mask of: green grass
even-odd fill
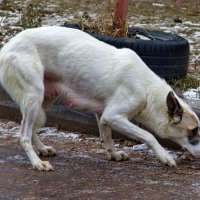
[[[173,86],[177,84],[178,83],[180,83],[181,87],[182,90],[185,91],[190,88],[196,88],[200,86],[200,81],[195,77],[197,76],[189,74],[184,78],[169,80],[168,83]]]

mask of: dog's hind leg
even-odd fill
[[[42,127],[44,125],[46,117],[45,114],[45,112],[42,108],[39,112],[33,127],[32,140],[33,145],[36,147],[40,154],[40,155],[45,156],[53,156],[57,154],[55,149],[51,146],[47,146],[42,143],[38,135],[36,134],[38,129]]]
[[[22,120],[20,132],[20,143],[22,147],[28,156],[34,168],[40,170],[52,170],[53,168],[48,161],[42,161],[35,152],[32,146],[32,132],[34,124],[39,112],[42,108],[42,104],[44,97],[44,87],[43,78],[44,68],[40,61],[40,59],[37,55],[37,50],[31,45],[29,49],[26,45],[24,52],[21,46],[20,53],[15,51],[8,51],[5,55],[1,61],[2,62],[1,71],[1,78],[2,84],[7,91],[11,96],[15,102],[19,105],[22,115]]]
[[[42,100],[41,96],[44,95],[38,91],[36,91],[31,95],[31,98],[27,99],[27,105],[24,110],[24,113],[22,110],[22,115],[23,117],[22,122],[23,124],[22,125],[20,139],[20,144],[27,154],[33,166],[33,168],[40,170],[53,170],[53,168],[48,161],[42,161],[35,152],[32,146],[32,132],[34,135],[33,131],[33,127],[38,114],[40,109],[41,109]]]
[[[95,114],[95,115],[97,122],[99,130],[99,132],[100,142],[103,143],[103,134],[101,130],[100,123],[100,119],[101,115],[97,114]]]

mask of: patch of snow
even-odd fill
[[[152,3],[153,6],[160,7],[164,7],[164,4],[158,3]]]
[[[159,184],[159,181],[155,180],[144,179],[145,184],[151,185],[158,184]]]
[[[168,186],[177,186],[177,184],[171,182],[165,181],[164,180],[163,185]]]
[[[20,127],[17,123],[13,122],[9,121],[11,122],[6,123],[6,124],[2,122],[0,122],[0,138],[6,138],[10,136],[13,137],[19,137],[19,131]]]
[[[192,39],[188,39],[188,42],[191,44],[195,44],[195,41]]]
[[[194,27],[200,27],[200,23],[194,23],[190,21],[187,21],[183,22],[184,27],[185,26]]]
[[[199,99],[200,97],[200,87],[196,89],[189,89],[183,93],[184,96],[189,99]]]
[[[153,151],[151,149],[150,150],[146,144],[137,144],[139,145],[135,145],[132,147],[123,147],[123,148],[126,152],[131,151],[136,151],[147,152],[151,154],[153,154]],[[182,154],[182,152],[173,151],[169,150],[166,149],[166,150],[173,158],[173,159],[177,160],[179,154],[183,155]]]
[[[169,28],[163,32],[174,34],[177,34],[178,32],[178,30],[176,30],[173,28]]]
[[[56,127],[43,127],[45,128],[41,128],[40,131],[40,136],[43,137],[61,137],[67,140],[79,140],[79,135],[74,133],[70,133],[59,131],[58,131]]]
[[[127,152],[132,151],[139,151],[152,153],[154,152],[150,149],[148,147],[146,144],[137,144],[139,145],[135,145],[131,147],[125,147],[127,146],[123,147],[123,150]]]
[[[1,159],[0,160],[0,164],[6,163],[6,161]]]
[[[67,132],[58,131],[56,127],[44,127],[39,130],[40,136],[44,138],[45,137],[61,137],[67,140],[71,140],[75,141],[80,140],[82,139],[79,139],[79,134]],[[14,122],[10,121],[5,123],[0,121],[0,138],[5,138],[9,137],[18,138],[19,136],[20,125]]]
[[[29,163],[29,160],[28,162],[27,158],[24,157],[19,155],[13,155],[15,156],[10,156],[6,158],[5,162],[10,161],[8,162],[13,161],[19,163]]]
[[[149,149],[146,144],[140,144],[138,145],[134,145],[132,148],[133,151],[149,151]]]
[[[200,189],[200,183],[193,183],[191,186],[191,188],[199,191]]]
[[[120,146],[120,144],[116,143],[115,142],[113,146],[116,148],[119,148]]]
[[[193,35],[194,38],[200,38],[200,32],[198,31],[196,32],[194,32]]]
[[[88,155],[83,155],[80,154],[76,155],[72,155],[72,158],[84,159],[88,159],[91,160],[92,158],[92,157]]]

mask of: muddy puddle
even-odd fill
[[[133,199],[200,199],[200,159],[195,159],[191,157],[185,152],[169,150],[171,155],[176,159],[178,165],[177,168],[172,168],[161,165],[152,152],[145,145],[123,140],[115,140],[115,147],[124,149],[130,155],[130,160],[123,162],[108,161],[97,137],[89,135],[82,135],[78,133],[69,133],[52,128],[45,128],[40,130],[40,136],[45,144],[53,145],[58,152],[58,156],[41,159],[50,161],[54,167],[54,171],[48,172],[42,172],[33,170],[27,157],[21,148],[18,142],[18,138],[19,124],[10,121],[0,120],[0,172],[1,176],[0,187],[0,199],[78,199],[82,200],[95,199],[95,200],[102,199],[128,200]]]

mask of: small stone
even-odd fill
[[[182,20],[179,18],[175,18],[174,21],[176,23],[182,23]]]
[[[12,129],[13,128],[13,124],[11,123],[9,123],[5,125],[4,128],[7,129]]]

